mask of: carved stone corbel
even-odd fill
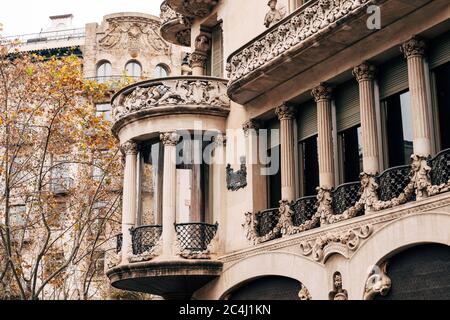
[[[384,261],[379,267],[377,266],[374,268],[369,276],[365,286],[364,300],[372,300],[379,294],[382,296],[386,296],[389,292],[393,283],[387,274],[388,261]]]

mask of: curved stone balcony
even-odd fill
[[[207,127],[209,123],[218,129],[224,126],[224,120],[230,112],[230,101],[226,93],[226,80],[218,78],[199,76],[179,76],[139,82],[124,88],[114,95],[112,99],[112,111],[114,124],[112,130],[117,135],[127,125],[138,121],[164,117],[167,121],[169,115],[172,120],[177,119],[184,122],[186,126],[192,126],[194,121],[192,117],[197,116]],[[148,134],[148,126],[152,125],[156,129],[160,126],[164,126],[164,121],[156,121],[152,123],[145,123],[146,127],[142,127],[142,135]],[[135,129],[132,138],[140,134]],[[187,130],[192,129],[185,126]]]
[[[162,225],[143,226],[131,229],[132,241],[132,253],[127,261],[111,268],[107,273],[113,286],[123,290],[143,292],[162,296],[167,299],[189,299],[194,292],[221,274],[223,263],[215,260],[211,259],[211,253],[214,249],[214,241],[218,228],[218,224],[213,225],[204,223],[186,223],[174,225],[178,239],[175,244],[177,248],[177,257],[169,257],[161,256],[161,245]],[[122,252],[122,237],[118,234],[117,241],[117,253]]]
[[[195,18],[195,17],[202,18],[208,16],[216,5],[218,4],[219,0],[166,0],[169,6],[178,13],[179,13],[185,16]]]
[[[160,16],[162,21],[160,31],[162,37],[167,41],[173,44],[182,46],[191,47],[191,19],[186,17],[181,14],[174,11],[167,3],[165,0],[161,5],[161,12]]]
[[[227,69],[230,82],[228,90],[229,97],[234,101],[244,105],[252,100],[284,83],[289,81],[294,87],[296,82],[302,81],[301,76],[304,72],[339,53],[346,56],[350,59],[354,59],[354,52],[344,50],[375,33],[379,34],[378,29],[370,29],[366,26],[370,17],[367,8],[371,5],[377,5],[383,13],[389,11],[388,15],[382,13],[382,28],[386,28],[401,18],[417,10],[430,0],[410,1],[406,7],[401,1],[387,0],[342,0],[338,1],[324,0],[311,0],[288,16],[231,54],[227,60]],[[373,41],[382,42],[378,39]]]

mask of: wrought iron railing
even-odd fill
[[[293,226],[299,226],[305,223],[306,221],[311,220],[317,211],[317,196],[310,196],[308,197],[304,197],[299,199],[294,202],[291,208],[293,212],[292,216]]]
[[[361,194],[361,182],[353,182],[349,183],[343,184],[337,187],[333,192],[333,202],[332,202],[334,214],[338,215],[343,213],[348,209],[354,206],[360,198]]]
[[[446,183],[450,180],[450,149],[446,149],[437,154],[435,157],[429,160],[429,165],[431,168],[431,180],[433,185],[438,185]]]
[[[85,28],[79,28],[77,29],[73,29],[54,31],[44,32],[29,34],[17,35],[9,36],[5,37],[0,40],[0,44],[5,44],[13,42],[16,42],[20,44],[29,44],[46,42],[55,41],[60,41],[76,39],[81,39],[85,37]]]
[[[118,234],[116,237],[116,253],[118,253],[122,251],[123,239],[123,234]]]
[[[176,224],[175,227],[179,244],[182,251],[201,252],[207,251],[209,245],[214,238],[217,232],[218,228],[218,224],[196,223],[184,223],[182,224]]]
[[[256,223],[256,231],[258,236],[261,237],[265,236],[271,232],[277,225],[279,221],[279,208],[271,208],[273,209],[268,209],[257,213],[255,217]]]
[[[133,254],[138,255],[142,254],[146,252],[150,252],[158,243],[161,237],[162,233],[162,226],[158,225],[152,225],[148,226],[144,226],[131,229],[132,238],[132,242]]]
[[[402,194],[407,186],[411,180],[411,165],[404,165],[406,166],[401,166],[390,168],[386,170],[377,177],[378,182],[379,186],[378,191],[380,200],[384,201],[388,201],[398,197]],[[414,197],[412,197],[409,201],[414,200]]]

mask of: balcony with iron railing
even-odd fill
[[[245,225],[248,240],[258,244],[284,237],[302,233],[306,231],[331,225],[347,220],[351,220],[361,216],[372,216],[389,209],[396,208],[400,210],[405,204],[418,204],[427,199],[450,191],[450,148],[439,153],[434,157],[425,158],[416,156],[412,156],[412,164],[408,165],[390,168],[377,175],[361,174],[361,181],[341,185],[334,189],[324,189],[318,188],[317,196],[301,198],[291,203],[281,202],[280,208],[274,208],[255,213],[248,213]]]
[[[339,54],[345,55],[346,49],[375,33],[379,34],[381,30],[374,28],[369,28],[367,23],[370,16],[368,9],[370,5],[375,5],[383,12],[390,12],[383,15],[381,28],[385,28],[430,2],[430,0],[423,0],[408,2],[408,6],[401,5],[401,1],[389,0],[349,0],[345,1],[311,0],[306,3],[289,15],[232,53],[227,60],[227,69],[230,82],[228,88],[228,94],[231,100],[243,105],[287,82],[291,83],[294,89],[297,82],[301,82],[301,76],[313,67],[317,67],[322,62]],[[354,58],[353,54],[349,54],[348,61]],[[329,65],[324,67],[329,70]]]

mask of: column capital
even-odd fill
[[[199,67],[204,68],[205,68],[207,60],[207,54],[200,52],[196,51],[196,52],[191,53],[189,57],[189,64],[191,68]]]
[[[314,88],[313,88],[311,93],[315,100],[315,102],[318,102],[324,100],[331,100],[332,98],[332,90],[327,84],[323,83],[321,83],[321,84]]]
[[[366,61],[363,62],[363,63],[357,66],[353,69],[353,74],[357,80],[358,82],[365,81],[373,81],[375,78],[376,71],[376,67]]]
[[[218,133],[217,135],[212,138],[212,140],[214,144],[215,147],[225,147],[227,142],[227,138],[226,134],[222,133]]]
[[[291,103],[285,103],[280,106],[276,108],[275,113],[280,121],[285,120],[293,120],[295,119],[295,115],[296,109]]]
[[[138,152],[138,144],[135,142],[131,140],[130,140],[121,145],[120,148],[121,152],[125,155],[136,155]]]
[[[161,142],[165,145],[163,146],[176,146],[178,142],[180,137],[179,136],[176,132],[167,132],[165,133],[161,133],[160,138]]]
[[[415,36],[406,42],[401,45],[401,51],[407,59],[418,56],[421,57],[425,56],[426,45],[425,41],[418,37]]]
[[[257,134],[261,126],[261,125],[259,121],[254,119],[251,119],[243,123],[242,128],[244,132],[245,136],[248,136],[250,132],[250,130],[254,130]]]

